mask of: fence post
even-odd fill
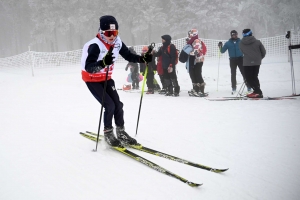
[[[29,45],[28,48],[30,56],[31,64],[31,69],[32,75],[34,78],[34,63],[33,52],[31,52],[30,47]]]

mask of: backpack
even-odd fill
[[[189,57],[189,54],[188,54],[183,50],[181,50],[179,57],[179,61],[182,63],[188,62],[187,61]]]
[[[176,51],[175,64],[176,66],[178,63],[179,55],[178,57],[179,51],[174,44],[170,44],[167,49],[169,56],[170,54],[170,46],[173,45],[175,47]]]

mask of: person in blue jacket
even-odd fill
[[[232,30],[230,33],[231,37],[224,45],[220,41],[218,45],[221,53],[225,53],[227,49],[228,51],[230,63],[231,73],[231,81],[232,93],[233,95],[236,91],[236,73],[237,67],[238,67],[242,75],[246,85],[249,93],[251,90],[251,88],[246,81],[244,73],[243,62],[243,54],[239,48],[240,38],[238,38],[238,34],[236,30]]]

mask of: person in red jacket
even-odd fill
[[[206,83],[205,83],[203,78],[202,75],[202,68],[204,60],[204,57],[207,51],[206,46],[203,41],[200,40],[198,36],[198,30],[194,29],[193,29],[188,32],[189,36],[189,41],[187,41],[187,44],[191,45],[193,49],[189,55],[188,62],[186,62],[186,67],[190,76],[192,82],[193,88],[189,93],[190,96],[195,96],[199,97],[201,96],[205,96],[204,91]]]
[[[127,46],[123,43],[118,35],[118,21],[112,16],[107,15],[100,17],[100,25],[99,32],[96,37],[86,43],[83,48],[81,60],[81,71],[83,80],[92,94],[105,109],[104,116],[104,136],[107,143],[112,146],[122,147],[123,144],[127,144],[132,145],[137,144],[136,140],[128,135],[125,131],[124,124],[124,116],[123,105],[116,90],[114,81],[111,77],[114,69],[114,63],[120,54],[127,61],[135,63],[147,63],[152,61],[152,56],[150,53],[146,53],[143,57],[135,54],[131,53]],[[113,117],[115,122],[117,138],[115,137],[112,124]],[[108,77],[106,74],[108,69]],[[110,53],[110,48],[113,51]]]

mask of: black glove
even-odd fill
[[[90,73],[96,73],[100,71],[101,70],[106,67],[107,64],[108,66],[112,64],[113,63],[113,59],[114,59],[112,51],[113,51],[113,47],[110,47],[109,51],[107,53],[102,60],[97,61],[95,64],[90,64],[87,66],[86,67],[86,71]]]
[[[113,57],[113,53],[112,52],[108,52],[104,57],[102,60],[102,64],[103,62],[102,66],[104,66],[105,68],[105,66],[113,64],[113,59],[116,57]]]
[[[221,41],[218,43],[218,47],[221,48],[223,47],[223,45]]]
[[[96,73],[98,72],[107,66],[111,65],[112,63],[113,65],[113,59],[116,57],[113,57],[113,53],[108,52],[102,60],[97,61],[97,64],[96,62],[95,66],[92,67],[88,70],[87,71],[91,73]]]
[[[148,63],[152,61],[152,54],[151,54],[147,52],[148,53],[146,53],[142,56],[141,57],[142,60],[146,63]]]

